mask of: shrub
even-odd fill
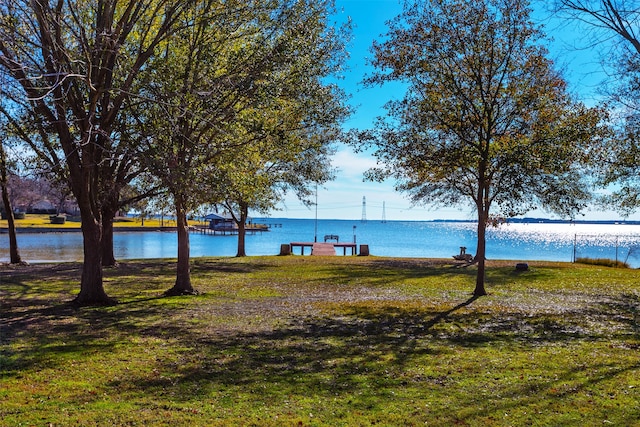
[[[576,263],[602,266],[620,268],[630,268],[629,264],[621,261],[604,258],[596,258],[598,259],[590,258],[577,258],[575,261]]]

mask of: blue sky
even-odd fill
[[[394,182],[377,183],[363,182],[363,172],[375,165],[375,159],[369,154],[355,154],[349,147],[340,147],[333,160],[333,166],[339,169],[336,180],[326,184],[318,190],[318,201],[317,218],[322,219],[339,219],[360,220],[363,213],[362,200],[366,198],[366,220],[381,220],[383,215],[389,220],[475,219],[475,211],[471,206],[447,207],[412,206],[404,194],[394,191]],[[376,117],[384,114],[383,106],[388,100],[403,98],[401,85],[388,85],[384,87],[364,88],[361,83],[365,75],[373,71],[367,64],[372,43],[387,31],[386,22],[399,14],[402,10],[400,0],[336,0],[338,11],[337,20],[344,20],[350,17],[354,26],[352,42],[350,46],[349,68],[340,84],[351,97],[350,101],[356,112],[344,126],[348,128],[366,129],[372,127]],[[576,93],[587,105],[597,102],[597,88],[604,76],[601,70],[598,52],[588,48],[577,49],[589,43],[581,36],[584,32],[561,21],[550,18],[544,11],[535,14],[537,22],[544,25],[547,35],[554,38],[549,45],[550,55],[563,71],[571,92]],[[271,217],[306,218],[316,218],[316,209],[304,207],[292,194],[280,205],[281,210],[272,212]],[[620,216],[616,213],[591,210],[586,212],[582,219],[616,219]],[[527,216],[553,217],[545,212],[531,212]],[[639,213],[630,219],[640,219]]]

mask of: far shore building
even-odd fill
[[[232,217],[228,216],[224,216],[214,213],[212,213],[205,216],[204,219],[209,222],[209,228],[213,230],[220,231],[228,231],[237,230],[237,226],[234,221]]]

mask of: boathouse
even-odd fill
[[[205,220],[209,221],[209,229],[220,231],[230,231],[237,230],[237,226],[233,220],[230,216],[222,216],[216,213],[212,213],[205,216]]]

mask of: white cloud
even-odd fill
[[[362,181],[366,170],[377,166],[376,160],[372,155],[365,153],[354,153],[352,149],[345,147],[337,152],[333,157],[332,162],[333,166],[338,169],[338,174],[343,178]]]

